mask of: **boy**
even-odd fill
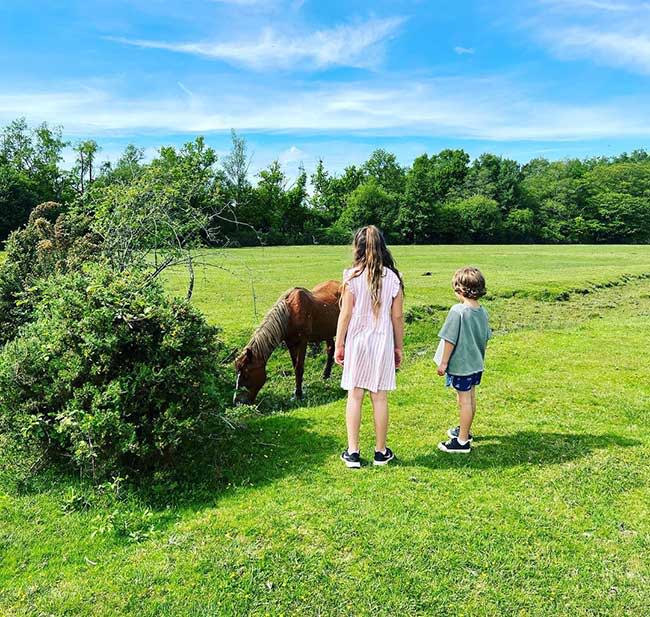
[[[440,341],[434,359],[438,367],[437,372],[440,377],[446,375],[446,387],[452,386],[456,391],[461,425],[447,431],[449,440],[438,444],[438,449],[448,453],[470,453],[472,438],[470,430],[476,409],[475,387],[480,383],[484,365],[484,359],[487,342],[492,335],[489,327],[487,311],[479,304],[478,299],[486,294],[485,280],[479,269],[471,267],[464,267],[455,272],[452,283],[455,294],[460,301],[451,308],[444,324],[439,333]]]

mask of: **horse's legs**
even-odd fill
[[[327,380],[330,378],[333,365],[334,361],[334,354],[335,348],[334,343],[334,339],[327,339],[326,344],[327,359],[323,374],[323,378]]]
[[[290,352],[294,368],[296,385],[295,392],[295,399],[302,399],[303,395],[302,385],[303,381],[304,367],[307,345],[307,341],[302,341],[293,346],[289,347]]]

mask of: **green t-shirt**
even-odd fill
[[[452,307],[438,335],[441,339],[434,358],[437,365],[441,363],[445,340],[455,345],[447,367],[447,373],[451,375],[462,376],[470,375],[484,370],[484,359],[487,342],[492,335],[488,322],[488,313],[482,306],[475,308],[460,303]]]

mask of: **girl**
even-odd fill
[[[374,459],[374,465],[384,465],[394,458],[394,454],[386,445],[388,421],[387,391],[396,389],[395,372],[401,363],[403,355],[403,282],[379,229],[371,225],[356,231],[353,244],[354,258],[353,267],[344,271],[340,314],[337,327],[335,361],[343,366],[342,388],[348,390],[346,417],[348,448],[342,453],[341,458],[348,468],[360,468],[359,438],[362,402],[367,389],[370,393],[374,416],[376,441]]]

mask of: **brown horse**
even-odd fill
[[[253,403],[266,380],[266,365],[271,353],[284,341],[290,353],[295,374],[295,398],[300,399],[303,395],[302,388],[305,356],[308,343],[326,341],[327,351],[327,360],[323,375],[326,380],[330,377],[333,363],[334,349],[334,341],[339,313],[340,285],[338,281],[330,280],[316,286],[310,291],[303,288],[295,288],[283,294],[267,314],[242,352],[234,362],[237,375],[234,403]]]

